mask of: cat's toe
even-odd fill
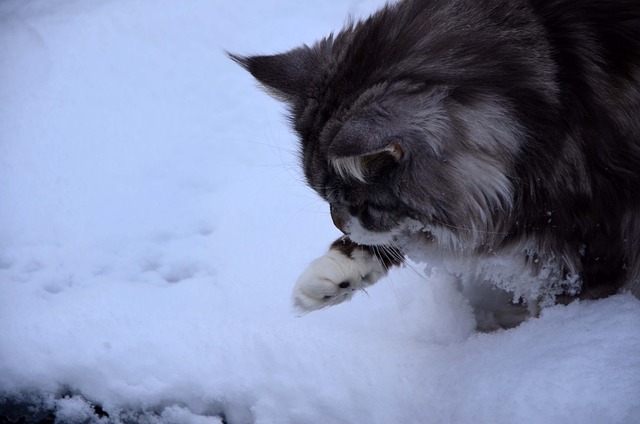
[[[303,288],[298,290],[294,294],[294,306],[302,312],[307,312],[338,304],[350,299],[352,296],[354,291],[346,292],[338,292],[331,294],[323,295],[320,297],[315,293],[308,291]],[[324,283],[325,288],[330,288],[333,283],[329,282]]]

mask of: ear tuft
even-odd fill
[[[293,101],[304,96],[308,85],[311,79],[314,65],[314,55],[310,48],[306,47],[297,48],[285,53],[273,55],[242,56],[227,52],[230,59],[237,63],[249,72],[273,95],[285,101]]]
[[[249,71],[249,57],[245,56],[241,56],[230,52],[225,50],[225,54],[233,61],[241,66],[246,70]]]
[[[362,183],[366,182],[365,175],[366,171],[363,157],[359,156],[352,156],[350,157],[342,157],[330,159],[329,163],[336,173],[344,180],[355,180]]]

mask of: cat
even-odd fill
[[[448,270],[466,284],[488,284],[509,292],[512,302],[528,306],[528,314],[535,314],[538,307],[578,299],[602,298],[624,290],[640,293],[640,1],[628,0],[405,0],[385,6],[365,20],[350,21],[344,29],[309,46],[304,45],[278,55],[229,56],[251,73],[268,92],[288,105],[292,125],[300,140],[302,165],[308,185],[329,203],[332,221],[345,235],[332,244],[327,254],[313,261],[294,286],[294,303],[302,312],[339,304],[383,277],[391,267],[400,265],[408,258]]]

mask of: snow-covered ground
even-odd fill
[[[275,52],[312,41],[342,26],[348,13],[362,17],[382,4],[382,0],[284,0],[229,2],[210,0],[2,0],[0,14],[0,416],[20,416],[17,401],[55,411],[59,423],[296,423],[640,423],[640,302],[629,295],[553,307],[515,329],[488,334],[475,334],[473,314],[451,283],[436,274],[426,278],[409,267],[398,271],[349,303],[300,317],[292,310],[289,293],[299,273],[337,237],[325,205],[303,182],[296,158],[296,140],[287,127],[283,107],[256,88],[252,78],[224,56],[223,49],[241,53]]]

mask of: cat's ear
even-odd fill
[[[378,120],[370,116],[350,120],[344,125],[334,138],[329,147],[329,162],[336,172],[345,179],[354,179],[362,182],[366,181],[369,175],[382,172],[398,165],[406,155],[405,148],[398,127],[387,119]]]
[[[331,159],[354,157],[358,157],[382,153],[387,153],[393,160],[400,161],[405,155],[405,149],[403,145],[401,134],[402,127],[387,116],[383,117],[373,116],[361,116],[346,122],[334,138],[329,147],[329,155]]]
[[[307,46],[303,46],[281,54],[272,55],[240,56],[227,52],[229,57],[248,71],[265,87],[270,94],[281,100],[288,102],[293,102],[304,97],[312,76],[313,70],[318,60],[317,53]]]

